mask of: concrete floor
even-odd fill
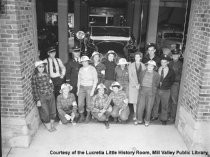
[[[66,125],[61,125],[56,123],[57,127],[57,131],[52,133],[47,132],[42,124],[37,133],[33,139],[31,144],[29,148],[12,148],[9,153],[5,152],[3,156],[12,157],[54,157],[63,156],[61,157],[70,156],[133,156],[131,155],[122,155],[118,154],[114,155],[113,154],[103,155],[93,155],[89,154],[79,155],[80,154],[72,155],[54,155],[50,154],[50,151],[87,151],[104,151],[105,154],[107,150],[108,151],[120,151],[120,150],[137,152],[138,151],[150,151],[151,154],[153,150],[178,151],[187,151],[186,146],[174,125],[168,125],[164,126],[156,124],[152,124],[148,127],[141,125],[136,126],[131,123],[127,124],[110,124],[110,129],[105,129],[105,126],[101,123],[92,122],[88,124],[78,124],[74,126],[70,124]],[[163,156],[168,157],[173,156],[180,156],[176,154],[174,155],[144,155],[147,156]],[[188,155],[180,155],[185,157]],[[137,157],[137,154],[133,155]]]

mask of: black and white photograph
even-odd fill
[[[0,55],[1,135],[1,157],[7,157],[141,157],[210,157],[210,0],[0,0]]]

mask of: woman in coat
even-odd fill
[[[135,55],[135,62],[134,62],[130,64],[128,69],[129,77],[129,103],[133,104],[134,113],[133,120],[136,120],[136,107],[139,91],[140,84],[139,82],[140,72],[146,69],[144,64],[141,61],[141,60],[143,56],[144,55],[140,52],[136,52]]]

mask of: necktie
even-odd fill
[[[52,59],[53,71],[55,74],[56,72],[56,67],[55,69],[54,59]]]
[[[160,85],[162,85],[162,82],[164,78],[164,68],[162,68],[161,72]]]

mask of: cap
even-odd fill
[[[147,49],[151,47],[154,47],[156,50],[156,44],[154,43],[148,43],[146,47],[147,47]]]
[[[167,55],[163,55],[161,58],[161,60],[165,60],[170,61],[172,59]]]
[[[72,52],[78,53],[82,51],[81,50],[80,48],[76,46],[76,47],[71,48],[74,50]]]
[[[56,52],[56,51],[55,47],[50,47],[47,49],[47,53],[49,53]]]
[[[172,55],[177,55],[181,54],[181,50],[179,49],[173,49],[172,51]]]

